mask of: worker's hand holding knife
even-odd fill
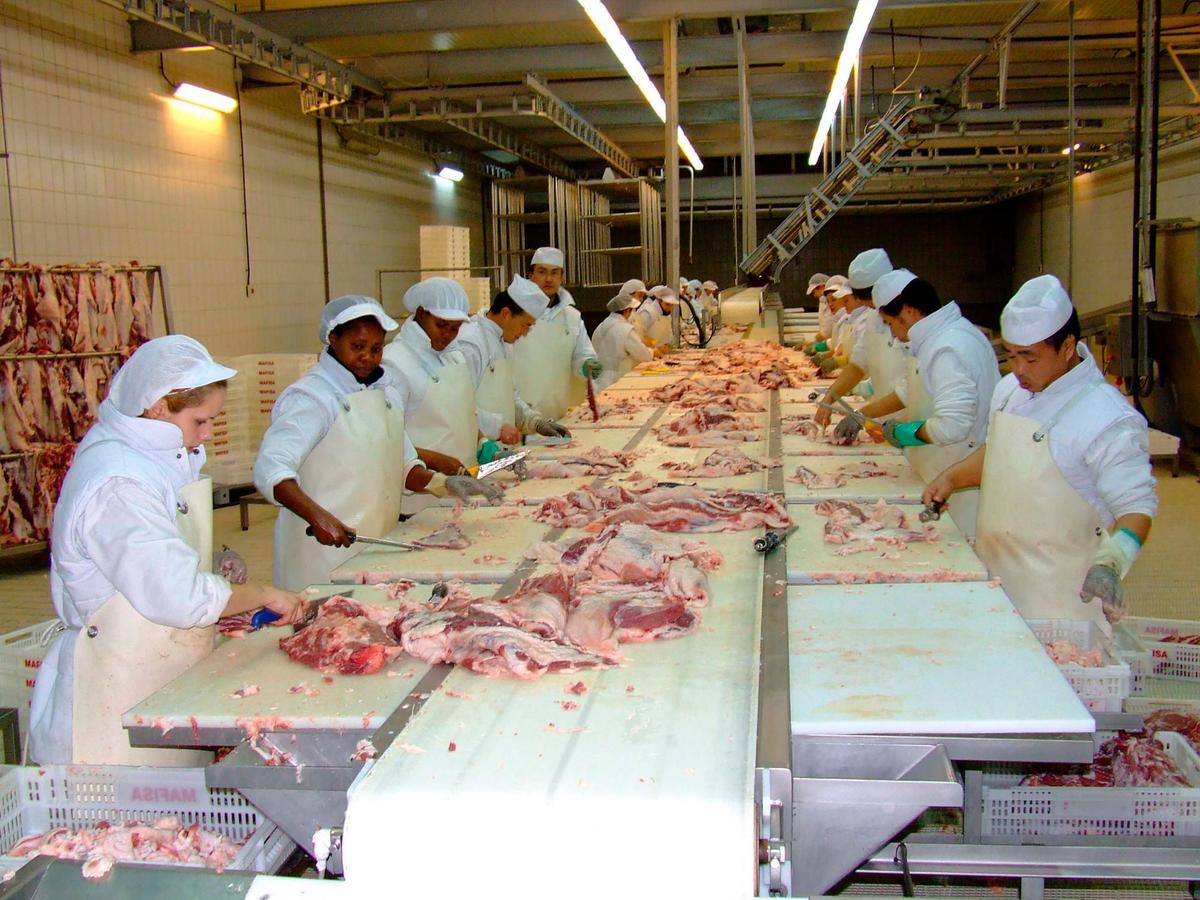
[[[354,539],[354,531],[343,523],[336,517],[324,510],[319,510],[309,521],[313,537],[320,543],[327,546],[350,547]]]

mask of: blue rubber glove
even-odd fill
[[[892,446],[898,448],[926,446],[926,442],[917,437],[916,433],[924,425],[925,420],[910,422],[889,422],[884,425],[883,430],[885,440]]]
[[[492,462],[501,451],[500,445],[493,440],[487,439],[480,446],[477,452],[477,462],[480,464],[486,464]]]

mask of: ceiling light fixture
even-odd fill
[[[1065,156],[1070,155],[1072,151],[1072,147],[1069,145],[1061,150],[1061,154]],[[1081,143],[1076,143],[1072,146],[1075,151],[1079,151],[1081,147]]]
[[[459,182],[463,179],[464,175],[462,171],[447,165],[442,165],[435,176],[452,182]]]
[[[825,141],[832,126],[834,117],[844,95],[848,81],[874,14],[878,5],[878,0],[859,0],[839,58],[832,83],[808,159],[809,166],[815,165],[821,154]]]
[[[184,101],[209,109],[228,114],[235,110],[238,105],[237,99],[225,95],[187,82],[183,82],[174,87],[174,98]]]
[[[638,59],[602,0],[577,0],[614,53],[661,122],[666,122],[666,104],[661,94]],[[698,171],[703,169],[703,163],[681,127],[678,127],[678,146],[694,169]]]

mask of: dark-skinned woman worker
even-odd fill
[[[381,365],[386,333],[398,326],[372,297],[349,295],[327,303],[321,319],[320,339],[326,346],[316,365],[278,397],[254,467],[255,484],[263,496],[281,506],[275,529],[274,570],[276,582],[295,590],[329,581],[331,571],[358,551],[351,539],[356,532],[379,538],[397,525],[404,488],[440,496],[466,488],[422,465],[405,433],[405,406],[393,378]]]
[[[66,626],[40,667],[32,702],[29,756],[43,764],[76,763],[196,767],[212,760],[209,752],[131,748],[119,717],[211,652],[218,618],[266,606],[281,616],[277,624],[293,624],[304,615],[303,597],[268,586],[233,584],[212,572],[212,485],[200,472],[205,460],[203,442],[211,437],[211,422],[225,404],[226,382],[237,372],[214,362],[205,348],[190,337],[175,335],[152,340],[140,347],[119,370],[94,424],[81,442],[54,510],[50,587],[56,610]]]

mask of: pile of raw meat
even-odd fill
[[[642,410],[642,405],[632,399],[612,399],[611,402],[597,403],[597,411],[600,419],[611,417],[632,416],[638,414]],[[591,410],[586,407],[581,407],[566,417],[566,421],[571,422],[589,423],[597,420],[593,418]],[[605,400],[610,400],[611,395],[603,395]]]
[[[1102,648],[1098,645],[1087,651],[1066,638],[1043,643],[1046,651],[1056,665],[1074,665],[1084,667],[1099,667],[1103,665]]]
[[[747,474],[781,466],[781,460],[769,458],[751,458],[738,448],[714,449],[701,463],[669,462],[663,463],[660,468],[683,476],[701,478],[714,478],[736,476]]]
[[[721,393],[715,394],[706,392],[683,395],[675,404],[686,409],[701,407],[712,409],[717,408],[729,412],[766,412],[765,406],[743,393]]]
[[[462,550],[470,546],[471,542],[458,524],[450,522],[427,535],[411,542],[414,546],[424,549],[439,549]]]
[[[1146,714],[1144,718],[1144,730],[1151,733],[1159,731],[1171,731],[1179,734],[1191,745],[1193,749],[1200,753],[1200,711],[1189,711],[1181,709],[1161,709]]]
[[[324,602],[315,620],[295,635],[281,639],[280,646],[291,659],[328,673],[373,674],[403,652],[432,664],[457,664],[485,676],[533,679],[544,674],[608,666],[622,660],[618,644],[678,638],[693,631],[699,620],[696,610],[709,602],[707,574],[722,563],[720,554],[699,542],[655,532],[643,525],[624,523],[605,528],[600,534],[556,545],[540,544],[531,552],[554,567],[550,572],[525,579],[513,594],[500,598],[478,598],[460,581],[437,585],[426,600],[413,596],[414,584],[405,581],[388,590],[399,610],[391,611],[338,596]]]
[[[240,845],[217,833],[205,830],[197,824],[182,826],[175,816],[167,816],[152,825],[136,822],[124,824],[98,823],[95,827],[76,830],[60,828],[24,838],[11,848],[7,855],[20,858],[42,855],[63,859],[84,861],[83,876],[90,879],[104,878],[115,862],[145,862],[172,865],[202,866],[222,870],[235,861]]]
[[[536,520],[561,528],[582,528],[592,533],[621,522],[637,523],[659,531],[676,532],[693,532],[738,531],[759,528],[785,528],[792,524],[782,497],[731,490],[711,492],[692,487],[656,487],[636,493],[615,484],[595,489],[588,487],[545,500],[533,515]]]
[[[804,354],[767,342],[737,341],[709,351],[700,358],[696,367],[699,372],[716,375],[746,375],[762,389],[796,388],[817,378],[818,370]]]
[[[583,454],[540,459],[527,464],[527,477],[540,479],[597,476],[605,476],[627,471],[637,457],[636,452],[614,452],[596,446]]]
[[[75,454],[76,443],[41,445],[14,458],[0,460],[0,547],[47,540],[52,526],[53,509],[61,490],[62,483]]]
[[[683,447],[719,447],[742,442],[761,440],[760,430],[751,417],[728,412],[719,408],[697,407],[655,430],[660,442],[668,446]]]
[[[790,480],[802,484],[806,489],[813,490],[839,488],[845,486],[850,480],[880,477],[899,477],[874,461],[866,460],[844,465],[832,471],[821,474],[804,465],[799,466]]]
[[[1119,732],[1100,745],[1090,766],[1082,767],[1065,767],[1056,771],[1033,774],[1022,780],[1022,786],[1075,787],[1193,787],[1187,777],[1179,768],[1162,743],[1151,734]]]
[[[1170,643],[1176,643],[1194,645],[1200,645],[1200,634],[1181,634],[1178,630],[1165,635],[1153,637],[1153,640]]]
[[[759,393],[764,389],[748,376],[742,375],[728,378],[685,378],[651,391],[648,396],[651,401],[659,403],[682,403],[691,398],[696,398],[694,405],[700,405],[729,394]]]
[[[827,518],[824,528],[825,543],[840,545],[836,555],[843,556],[865,552],[877,552],[889,559],[898,559],[898,553],[911,543],[932,542],[939,540],[937,529],[931,524],[915,527],[910,526],[908,516],[902,507],[888,504],[882,497],[874,505],[866,506],[853,502],[838,500],[822,500],[814,505],[814,512]]]
[[[781,423],[781,429],[784,434],[792,434],[799,435],[814,442],[842,446],[875,443],[865,430],[860,430],[855,437],[847,441],[838,438],[834,428],[822,429],[810,415],[782,416]]]

